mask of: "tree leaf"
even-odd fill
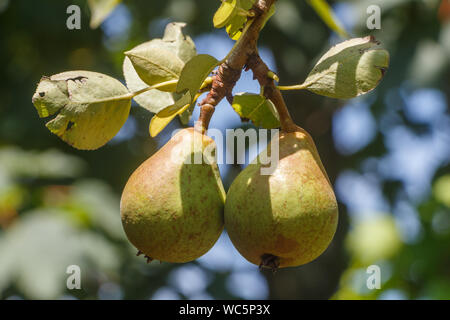
[[[329,5],[325,0],[308,0],[309,5],[313,8],[323,21],[324,21],[326,25],[337,33],[344,38],[348,38],[349,36],[347,32],[343,29],[342,25],[334,14],[332,9]]]
[[[88,3],[91,13],[90,27],[94,29],[98,27],[108,16],[122,0],[88,0]]]
[[[164,82],[178,79],[185,63],[181,60],[177,55],[166,48],[161,43],[162,40],[155,41],[149,46],[145,48],[144,47],[136,48],[124,53],[131,61],[138,75],[146,84],[152,86]],[[175,91],[176,85],[174,85],[164,89],[159,89],[162,91],[169,91],[167,92]]]
[[[205,54],[197,55],[187,62],[182,71],[179,79],[176,91],[180,93],[188,89],[192,97],[194,97],[200,88],[203,82],[218,64],[218,60],[210,55]]]
[[[171,106],[168,107],[152,117],[149,127],[149,130],[151,137],[154,137],[160,133],[176,116],[181,114],[187,110],[190,106],[192,102],[192,99],[189,92],[186,92],[181,99],[177,101]]]
[[[231,39],[236,40],[240,37],[242,29],[243,29],[246,22],[248,18],[244,16],[240,15],[236,15],[227,23],[226,28],[226,30],[228,34]],[[256,0],[240,0],[239,5],[243,10],[247,10],[251,9],[253,5]]]
[[[262,127],[268,129],[280,127],[279,116],[272,102],[264,97],[258,94],[243,93],[239,93],[234,96],[232,107],[242,118],[247,118],[251,120],[256,126]]]
[[[183,126],[184,125],[188,125],[193,113],[195,106],[195,101],[190,104],[190,105],[183,113],[179,114],[179,119]]]
[[[56,116],[45,125],[53,133],[57,135],[64,141],[78,149],[91,150],[101,147],[114,137],[123,125],[128,117],[131,105],[131,97],[126,87],[117,80],[106,75],[88,71],[70,71],[51,76],[42,78],[32,99],[40,117]]]
[[[242,34],[242,30],[243,30],[248,19],[248,17],[237,15],[231,19],[229,23],[226,27],[226,30],[229,36],[233,40],[238,40]],[[254,4],[255,0],[241,0],[241,8],[245,10],[249,10]],[[263,29],[267,22],[273,15],[275,13],[276,7],[274,3],[269,10],[264,22],[262,25],[261,29]]]
[[[353,98],[371,91],[376,87],[383,77],[389,65],[389,53],[385,50],[379,47],[379,44],[372,35],[364,38],[356,38],[345,41],[331,48],[317,63],[303,84],[291,86],[277,86],[281,90],[296,90],[307,89],[315,93],[333,98],[346,99]]]
[[[169,23],[166,27],[164,35],[163,40],[172,47],[175,52],[180,59],[185,63],[189,61],[193,57],[196,55],[196,48],[194,43],[190,37],[183,34],[182,30],[186,25],[186,23],[176,22],[172,22],[174,23]],[[192,115],[195,105],[196,104],[191,104],[189,108],[184,112],[178,115],[180,120],[183,125],[187,125]],[[176,93],[171,93],[174,97],[175,101],[181,97]]]
[[[131,50],[152,50],[153,47],[162,47],[177,55],[183,62],[186,62],[196,55],[196,51],[195,44],[189,36],[185,36],[182,31],[186,24],[178,22],[168,23],[166,27],[163,39],[156,39],[140,44]],[[154,113],[157,113],[166,107],[172,105],[180,98],[180,94],[172,92],[166,92],[154,89],[134,97],[134,100],[142,107]],[[139,91],[149,86],[139,77],[129,58],[125,57],[123,65],[123,71],[127,86],[131,92]],[[185,115],[188,116],[188,111]],[[190,117],[188,117],[188,122]]]
[[[227,25],[229,22],[237,13],[239,2],[238,0],[222,0],[222,4],[216,12],[213,18],[213,23],[215,28],[221,28]]]
[[[170,116],[176,113],[183,107],[187,104],[191,104],[192,100],[189,90],[186,93],[182,95],[180,99],[177,100],[174,104],[167,107],[157,113],[160,118],[165,118]]]
[[[178,22],[174,22],[167,24],[164,35],[163,40],[166,46],[170,49],[185,63],[189,61],[193,57],[196,55],[196,48],[194,43],[190,37],[183,34],[182,30],[186,25],[186,23]]]
[[[345,41],[331,48],[318,62],[308,76],[303,86],[314,93],[334,98],[347,99],[355,97],[368,92],[374,89],[382,79],[389,64],[389,53],[385,50],[378,47],[379,43],[372,36],[362,38],[356,38]]]
[[[134,97],[134,100],[142,107],[150,111],[151,112],[156,113],[175,102],[172,92],[166,92],[154,89],[141,94]],[[139,76],[135,70],[129,58],[125,57],[123,65],[123,71],[126,84],[130,91],[134,92],[149,87]],[[147,43],[140,45],[143,46]]]
[[[226,30],[229,36],[232,40],[237,40],[241,37],[242,31],[247,20],[247,17],[237,15],[231,19],[230,23],[226,26]]]

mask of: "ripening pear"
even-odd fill
[[[215,159],[215,142],[211,138],[196,131],[192,128],[182,130],[172,137],[170,141],[151,157],[144,162],[130,177],[123,191],[120,207],[123,227],[130,242],[151,261],[154,259],[166,262],[182,263],[194,260],[206,253],[218,239],[223,229],[223,209],[225,198],[225,194]]]
[[[338,207],[332,187],[322,164],[313,140],[307,132],[297,126],[294,132],[282,132],[273,139],[267,149],[263,152],[239,174],[232,184],[228,192],[225,207],[225,227],[233,244],[247,260],[261,267],[278,268],[303,265],[317,258],[329,245],[335,233],[338,220]]]

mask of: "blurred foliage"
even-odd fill
[[[77,69],[97,71],[122,79],[123,52],[151,38],[161,37],[166,21],[184,21],[188,23],[186,33],[194,37],[208,32],[221,37],[226,30],[213,30],[212,16],[219,5],[218,1],[190,0],[151,1],[137,0],[123,1],[100,27],[94,30],[89,28],[90,10],[86,0],[60,1],[0,0],[0,56],[5,65],[0,70],[0,186],[0,298],[70,298],[93,299],[172,298],[383,299],[395,298],[416,299],[450,299],[450,179],[448,122],[450,94],[450,15],[444,0],[390,0],[329,1],[345,29],[353,36],[374,35],[391,54],[390,68],[377,90],[354,103],[369,106],[366,117],[373,118],[374,132],[359,149],[343,149],[336,142],[336,118],[348,109],[346,102],[317,96],[307,92],[284,94],[294,120],[312,134],[328,173],[338,190],[344,176],[363,177],[378,187],[368,192],[355,182],[346,185],[355,200],[380,193],[379,207],[368,214],[364,206],[354,207],[339,191],[340,217],[338,231],[330,248],[317,260],[300,268],[281,270],[274,275],[245,264],[225,239],[219,241],[214,259],[207,257],[186,265],[157,264],[146,265],[124,237],[119,216],[119,194],[132,171],[169,138],[167,129],[155,140],[148,137],[148,124],[152,114],[133,105],[130,118],[118,137],[94,153],[74,150],[49,132],[32,107],[31,97],[41,76]],[[279,76],[283,84],[298,83],[298,79],[304,79],[317,60],[338,38],[320,19],[306,1],[278,0],[276,13],[267,24],[260,38],[260,45],[273,50]],[[409,100],[424,89],[444,96],[445,110],[433,121],[418,121],[409,111]],[[430,151],[442,151],[441,157],[431,158],[411,148],[404,148],[405,141],[392,142],[389,135],[394,131],[400,134],[406,132],[417,141],[436,133],[444,144],[432,145]],[[66,267],[73,264],[80,265],[82,272],[82,290],[66,290]],[[82,8],[82,30],[66,30],[66,8],[73,3]],[[382,14],[381,30],[366,30],[367,9],[368,5],[380,5]],[[367,266],[377,264],[382,270],[380,291],[366,288]],[[419,185],[424,191],[419,195],[410,192],[415,175],[427,173],[432,181]],[[239,166],[231,168],[223,178],[227,187],[240,170]],[[409,237],[404,234],[411,224],[411,217],[417,233]],[[432,101],[427,100],[421,112],[430,111]],[[402,205],[415,214],[406,215],[397,207]],[[414,162],[417,166],[407,172],[405,166]],[[362,134],[369,130],[368,126],[363,127]],[[168,126],[175,130],[177,122]],[[351,123],[356,126],[363,118]]]

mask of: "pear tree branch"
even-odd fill
[[[273,77],[270,78],[271,72],[267,65],[261,58],[256,49],[248,59],[247,64],[247,68],[252,70],[254,78],[257,79],[263,90],[264,95],[267,99],[271,100],[279,114],[281,125],[281,129],[285,132],[292,132],[298,130],[298,128],[294,123],[290,115],[284,100],[280,91],[276,86],[273,80]]]
[[[233,49],[224,61],[220,64],[218,69],[212,80],[211,88],[207,96],[199,104],[201,108],[199,119],[195,125],[196,130],[200,132],[205,132],[209,125],[210,120],[218,103],[225,97],[230,101],[232,90],[242,73],[242,69],[248,65],[250,57],[254,57],[257,52],[257,41],[266,17],[270,8],[277,0],[257,0],[254,5],[250,10],[252,19],[248,21],[248,25]],[[278,93],[271,94],[271,100],[275,105],[280,114],[280,118],[286,115],[281,111],[285,105],[281,93],[275,88]]]

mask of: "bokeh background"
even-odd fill
[[[30,101],[40,76],[80,69],[102,72],[122,80],[123,52],[148,39],[161,36],[167,21],[183,21],[188,23],[186,31],[194,39],[199,53],[207,53],[222,59],[233,45],[223,30],[213,30],[212,17],[220,2],[200,0],[123,1],[100,27],[94,30],[89,28],[90,13],[86,1],[26,0],[0,0],[0,200],[0,299],[450,299],[450,6],[448,0],[330,1],[338,17],[353,37],[374,34],[391,53],[390,67],[380,86],[370,94],[348,101],[328,99],[308,92],[289,92],[284,94],[294,120],[313,136],[338,197],[340,209],[340,222],[334,241],[323,255],[309,265],[272,272],[262,271],[244,260],[232,246],[225,233],[210,252],[194,262],[181,265],[154,262],[148,266],[126,239],[120,222],[119,201],[123,186],[134,169],[167,141],[180,123],[176,120],[155,139],[149,137],[148,124],[152,114],[134,104],[127,122],[118,135],[102,149],[89,152],[75,150],[47,130]],[[264,29],[260,41],[261,55],[279,76],[282,84],[301,83],[318,58],[334,43],[341,41],[303,0],[279,0],[276,13]],[[221,129],[253,126],[242,122],[227,102],[221,102],[210,126]],[[66,27],[66,7],[75,3],[82,8],[82,29],[70,31]],[[366,29],[367,7],[374,4],[382,8],[381,30]],[[81,266],[82,290],[68,290],[66,268],[74,264]],[[381,268],[381,289],[371,290],[366,287],[367,267],[374,264]],[[223,164],[220,168],[226,189],[243,166]],[[234,91],[258,92],[258,85],[245,72]]]

